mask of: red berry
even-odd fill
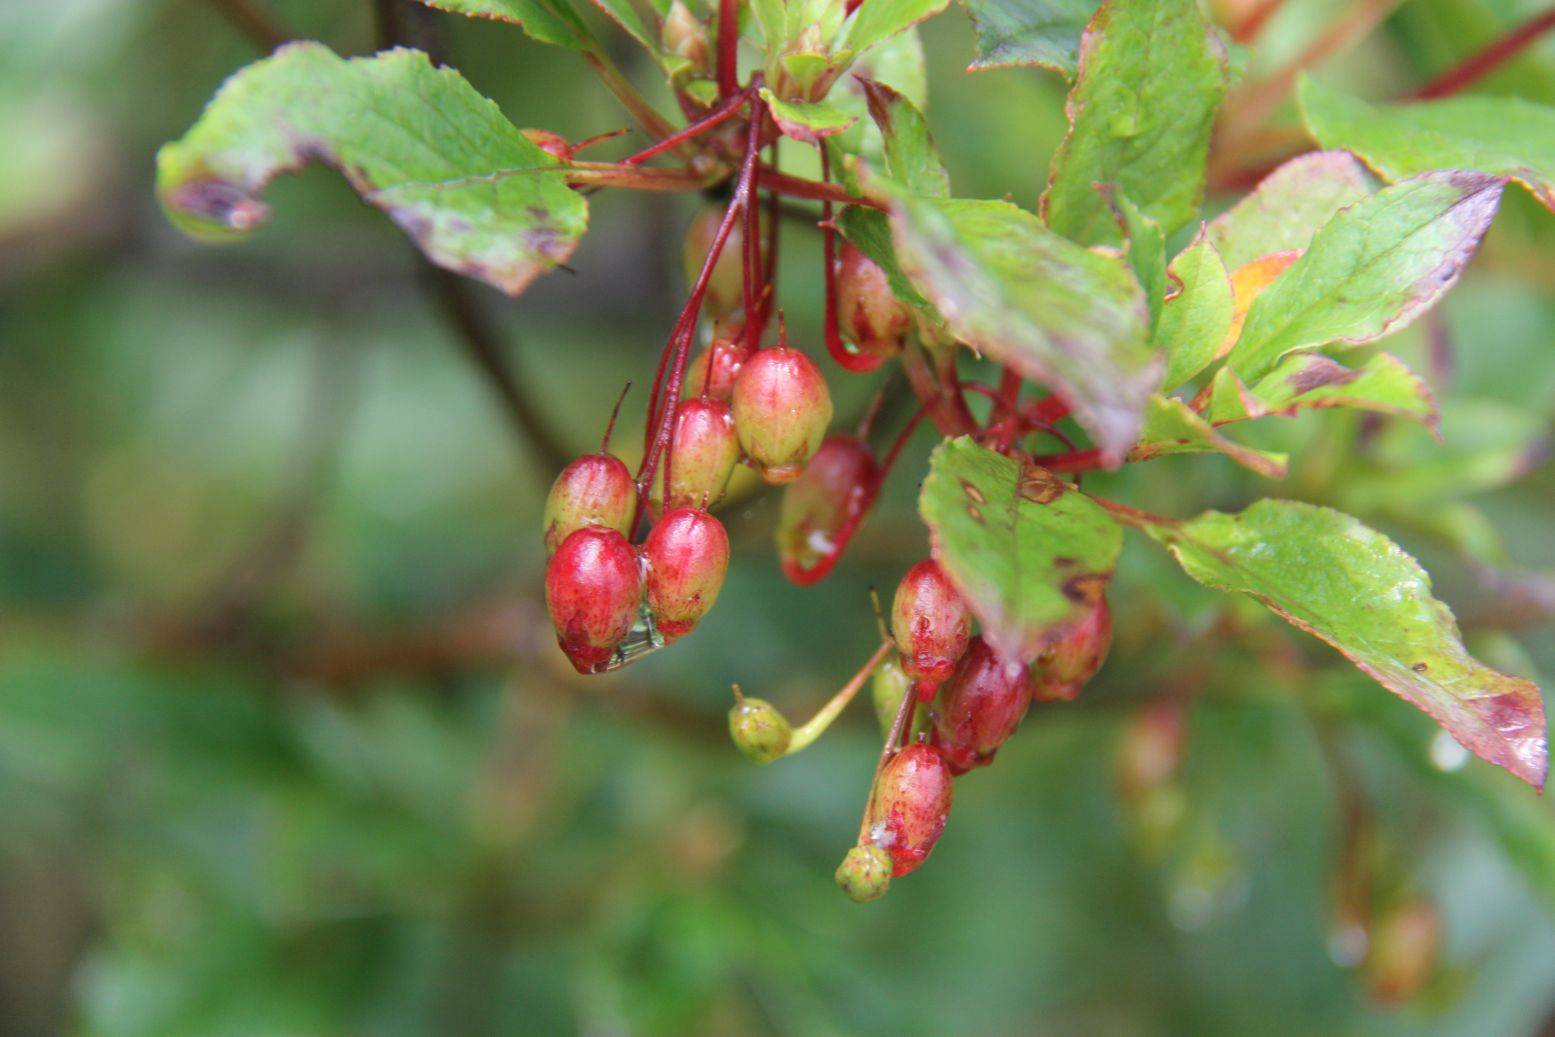
[[[613,653],[632,628],[642,599],[641,567],[637,552],[620,532],[597,525],[571,532],[549,562],[546,573],[546,601],[561,647],[579,673],[598,673],[607,667]]]
[[[670,447],[668,508],[688,507],[709,508],[721,498],[740,455],[740,449],[728,403],[709,397],[700,397],[683,401],[678,407]]]
[[[939,752],[929,744],[915,743],[905,747],[883,768],[872,800],[868,836],[870,843],[883,849],[891,856],[893,877],[899,877],[916,869],[927,856],[941,835],[952,803],[952,774]]]
[[[1039,655],[1035,669],[1037,701],[1068,701],[1076,698],[1082,687],[1102,666],[1110,646],[1112,632],[1110,608],[1103,597],[1085,616],[1070,626]]]
[[[746,361],[734,385],[732,403],[736,432],[746,454],[769,483],[781,484],[797,478],[804,465],[820,446],[832,416],[832,404],[827,385],[818,367],[804,353],[784,346],[775,346],[758,350]]]
[[[742,337],[743,328],[727,329],[720,327],[715,333],[712,343],[693,360],[688,369],[685,384],[685,393],[691,396],[704,395],[726,401],[731,399],[735,381],[745,361],[755,350],[747,348]]]
[[[874,456],[863,442],[850,436],[834,436],[825,440],[797,479],[786,487],[782,500],[776,539],[780,562],[785,576],[798,585],[810,585],[827,576],[872,501],[878,474]]]
[[[716,601],[728,565],[729,545],[725,530],[718,520],[700,509],[682,507],[668,512],[653,528],[643,546],[648,604],[658,628],[667,640],[674,640],[690,632]]]
[[[969,643],[971,616],[964,599],[935,561],[925,560],[912,567],[902,578],[895,595],[892,610],[892,631],[901,653],[903,669],[919,683],[920,698],[927,698],[938,685],[950,676]]]
[[[913,324],[911,311],[891,291],[885,272],[851,243],[845,243],[838,264],[838,317],[845,335],[852,341],[860,353],[884,358],[896,355],[902,349],[903,339]]]
[[[544,541],[548,553],[554,553],[572,532],[590,526],[602,526],[625,534],[632,519],[636,496],[635,482],[625,464],[608,452],[582,456],[568,465],[557,478],[549,493],[544,513]]]
[[[571,145],[564,137],[550,130],[531,128],[522,131],[523,135],[533,144],[562,162],[570,162],[572,157]]]
[[[1033,691],[1027,669],[1023,664],[1006,662],[980,636],[972,639],[966,653],[941,692],[943,701],[933,718],[933,741],[953,771],[958,774],[991,763],[999,747],[1016,729],[1029,708]]]

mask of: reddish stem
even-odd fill
[[[1256,37],[1271,17],[1283,6],[1284,0],[1263,0],[1231,33],[1233,39],[1239,43],[1248,43]]]
[[[765,282],[761,253],[759,213],[753,192],[747,196],[743,209],[744,228],[742,266],[742,297],[744,317],[744,336],[747,353],[758,346],[762,331],[757,303],[757,287]],[[762,122],[765,118],[765,107],[759,100],[752,104],[752,114],[747,128],[746,156],[759,153]]]
[[[854,204],[885,211],[887,207],[879,201],[867,197],[855,196],[835,185],[788,175],[763,166],[759,171],[759,181],[762,186],[789,196],[822,201],[831,201],[843,204]]]
[[[600,452],[605,454],[608,450],[609,444],[622,405],[631,387],[632,382],[628,381],[624,386],[613,408],[602,438]]]
[[[722,101],[704,117],[689,124],[685,128],[622,161],[623,165],[637,165],[665,151],[676,147],[722,124],[737,114],[754,93],[753,89],[748,89]]]
[[[1035,425],[1050,425],[1061,420],[1070,413],[1069,405],[1055,393],[1031,402],[1022,410],[1023,419]]]
[[[903,370],[913,391],[923,405],[928,409],[930,418],[941,433],[947,436],[955,436],[973,431],[974,426],[969,423],[963,424],[935,379],[920,350],[910,345],[902,354]]]
[[[781,197],[776,191],[768,191],[768,238],[766,255],[767,285],[761,308],[761,321],[764,329],[769,319],[777,296],[778,259],[781,221]],[[775,137],[770,144],[768,152],[768,161],[775,169],[778,163],[779,139]]]
[[[1096,449],[1087,449],[1057,454],[1040,455],[1033,458],[1034,463],[1056,473],[1075,473],[1093,470],[1102,466],[1103,462],[1101,451]]]
[[[738,63],[738,0],[720,0],[717,39],[717,59],[716,74],[720,97],[729,98],[737,92]]]
[[[1555,28],[1555,7],[1524,23],[1415,91],[1410,97],[1421,100],[1447,97],[1470,86],[1525,49],[1543,34]]]

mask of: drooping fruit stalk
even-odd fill
[[[628,634],[636,618],[642,598],[641,566],[638,553],[618,530],[596,525],[573,531],[562,543],[547,565],[545,585],[547,606],[562,650],[580,673],[597,673],[607,668],[613,652]]]
[[[753,465],[768,483],[779,484],[794,481],[820,446],[832,417],[832,403],[826,383],[817,366],[803,352],[781,345],[759,349],[744,363],[733,389],[732,406],[738,440]]]
[[[933,717],[933,743],[956,774],[991,763],[998,749],[1016,729],[1030,706],[1032,689],[1027,666],[1005,660],[979,635],[972,639],[966,653],[941,691],[941,702]]]
[[[725,402],[707,396],[684,400],[679,406],[664,473],[669,485],[663,495],[663,507],[670,509],[685,507],[710,508],[721,499],[740,454],[730,406]]]
[[[873,454],[865,443],[851,436],[840,435],[827,438],[806,465],[801,475],[784,489],[776,538],[777,549],[783,573],[794,583],[803,586],[818,582],[831,571],[874,499],[879,474]]]
[[[953,796],[951,771],[937,749],[926,743],[918,742],[906,746],[889,761],[880,773],[872,800],[867,830],[868,843],[885,851],[891,857],[893,877],[899,877],[916,869],[928,855],[943,832]]]
[[[653,528],[643,546],[647,602],[658,629],[667,640],[674,640],[690,632],[716,601],[728,565],[729,545],[726,532],[719,521],[700,508],[681,507],[667,512]]]
[[[548,554],[554,554],[569,534],[589,526],[601,526],[624,534],[628,532],[636,500],[635,483],[627,466],[614,455],[602,451],[577,458],[560,473],[549,492],[544,512],[544,542]]]
[[[1105,598],[1101,598],[1086,615],[1069,627],[1043,651],[1034,667],[1036,701],[1069,701],[1077,697],[1082,687],[1101,668],[1110,647],[1112,632],[1110,609]]]
[[[860,354],[884,359],[900,354],[904,338],[913,325],[911,311],[892,292],[884,271],[851,243],[844,243],[838,262],[837,302],[842,333],[850,339]]]
[[[901,652],[903,670],[918,683],[920,701],[927,701],[941,682],[950,677],[970,641],[971,615],[965,600],[935,561],[926,560],[916,564],[904,575],[897,588],[892,607],[892,631]]]

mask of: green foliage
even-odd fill
[[[394,219],[434,262],[516,294],[571,255],[587,224],[587,203],[569,187],[557,161],[530,142],[455,71],[435,68],[421,53],[401,50],[366,59],[343,60],[318,44],[294,44],[231,78],[187,136],[158,153],[158,194],[166,210],[186,229],[226,234],[247,232],[269,215],[259,195],[274,176],[310,161],[323,161],[338,168],[364,198]]]
[[[1175,257],[1167,267],[1167,279],[1173,287],[1163,303],[1156,330],[1156,339],[1166,358],[1167,367],[1162,386],[1165,391],[1175,390],[1204,370],[1216,357],[1217,351],[1231,330],[1234,311],[1233,293],[1225,262],[1212,240],[1202,231],[1191,244]]]
[[[1345,151],[1309,153],[1286,162],[1259,182],[1255,189],[1207,225],[1206,237],[1216,248],[1227,269],[1235,269],[1271,253],[1306,249],[1315,234],[1342,209],[1366,198],[1371,192],[1370,178],[1358,161]]]
[[[936,449],[919,498],[919,511],[930,531],[935,557],[968,600],[985,633],[1007,658],[1033,658],[1044,645],[1103,596],[1122,545],[1122,530],[1101,507],[1042,468],[1020,463],[961,438],[947,441]]]
[[[1096,4],[1090,0],[964,0],[977,32],[977,57],[968,70],[996,69],[1017,66],[1033,66],[1055,70],[1071,80],[1077,71],[1082,31],[1096,10]]]
[[[1205,160],[1215,113],[1227,88],[1224,46],[1194,0],[1109,0],[1090,24],[1081,43],[1078,77],[1065,107],[1072,127],[1053,159],[1048,187],[1042,197],[1042,212],[1050,228],[1082,244],[1117,242],[1120,234],[1105,201],[1094,185],[1111,182],[1170,235],[1197,215],[1203,193]]]

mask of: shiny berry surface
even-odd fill
[[[784,489],[775,543],[783,573],[795,584],[810,585],[827,576],[872,501],[879,471],[874,456],[866,445],[852,436],[834,436],[825,440],[797,479]]]
[[[1062,633],[1040,656],[1034,668],[1036,698],[1040,701],[1066,701],[1076,698],[1084,684],[1098,672],[1104,662],[1111,644],[1112,630],[1110,609],[1104,597],[1088,613]]]
[[[596,525],[573,532],[564,540],[547,565],[545,585],[547,605],[562,649],[579,673],[602,672],[636,620],[642,597],[641,567],[637,552],[620,532]]]
[[[647,602],[656,624],[666,639],[674,640],[690,632],[715,603],[728,566],[729,544],[723,524],[703,510],[692,508],[677,508],[666,513],[653,528],[642,548],[645,565]]]
[[[564,540],[575,531],[590,526],[601,526],[625,534],[631,521],[636,499],[636,488],[631,473],[620,459],[608,453],[596,453],[577,458],[560,473],[549,492],[544,513],[544,541],[548,553],[554,553]]]
[[[900,352],[904,338],[912,326],[911,312],[891,291],[884,271],[850,243],[844,243],[838,262],[837,297],[839,322],[843,332],[861,353],[881,357],[890,357]]]
[[[900,581],[893,602],[891,620],[892,631],[901,653],[903,669],[924,687],[931,689],[950,677],[970,641],[971,615],[964,599],[935,561],[925,560],[913,566]]]
[[[1004,661],[981,636],[972,639],[965,654],[940,693],[940,701],[933,715],[933,741],[955,773],[960,773],[990,763],[999,748],[1015,731],[1028,710],[1032,697],[1032,687],[1025,665]]]
[[[700,397],[683,401],[678,407],[670,447],[671,462],[667,470],[669,485],[665,503],[668,508],[689,507],[709,508],[721,499],[741,452],[728,403],[709,397]]]
[[[937,749],[925,743],[912,743],[898,752],[883,769],[871,805],[868,838],[870,843],[886,851],[892,862],[894,878],[912,872],[924,861],[943,832],[953,798],[952,773]]]
[[[833,412],[829,390],[819,368],[802,352],[781,345],[759,350],[746,361],[733,387],[732,405],[737,435],[745,453],[769,483],[779,484],[793,481],[822,443]]]

